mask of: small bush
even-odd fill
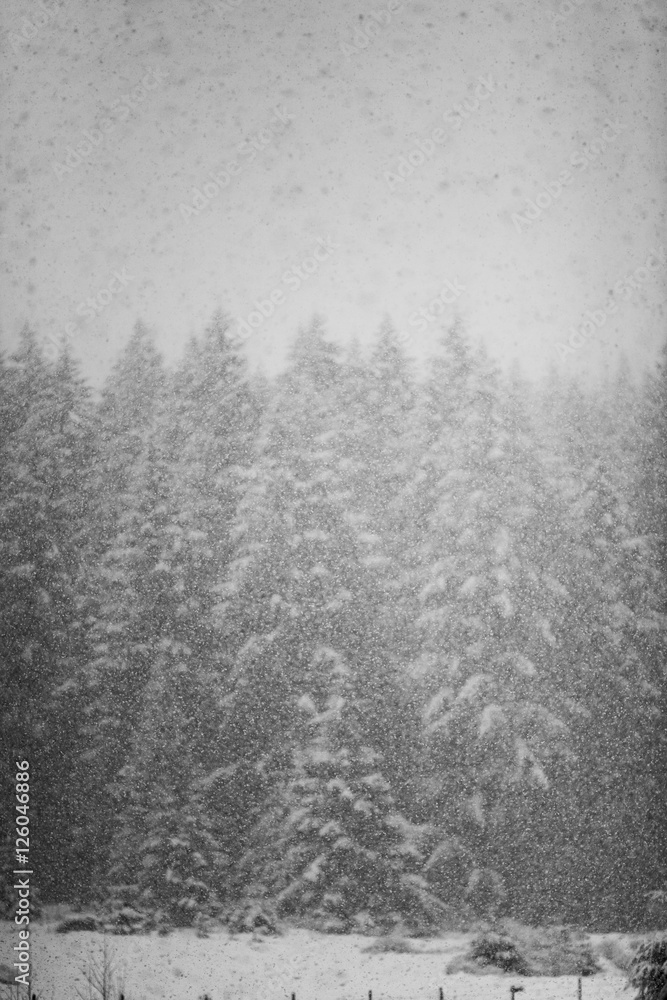
[[[521,949],[527,956],[537,975],[548,976],[561,976],[566,975],[586,977],[595,974],[601,970],[587,937],[565,926],[554,926],[547,928],[529,928],[508,920],[506,928],[518,942]]]
[[[487,930],[473,939],[468,950],[465,954],[454,959],[447,968],[448,975],[458,972],[474,974],[483,974],[512,973],[516,975],[532,975],[533,971],[526,959],[519,951],[515,941],[507,935]]]
[[[226,922],[230,931],[234,933],[257,933],[267,935],[280,933],[278,919],[273,906],[267,902],[259,900],[244,900],[226,914]]]
[[[479,936],[472,941],[469,954],[472,960],[483,965],[492,965],[505,972],[510,972],[520,975],[531,975],[530,966],[526,959],[519,951],[516,942],[506,935],[490,932]]]
[[[208,938],[213,927],[213,923],[210,917],[200,912],[196,916],[193,923],[197,937],[202,938]]]
[[[129,935],[145,933],[155,926],[154,918],[147,914],[134,909],[133,907],[114,902],[109,903],[105,908],[103,918],[99,922],[100,928],[108,933],[118,935]]]
[[[365,953],[414,953],[415,949],[411,942],[403,938],[392,935],[378,938],[370,945],[362,950]]]
[[[667,984],[667,936],[640,943],[630,964],[629,975],[630,985],[636,988],[637,992],[635,996],[636,1000],[658,1000],[660,993]]]
[[[631,941],[622,938],[610,937],[602,940],[599,944],[597,950],[600,955],[612,963],[617,968],[627,973],[631,966],[633,958],[639,943],[636,939]]]
[[[449,973],[460,971],[481,974],[499,971],[528,976],[559,976],[566,975],[587,976],[598,972],[600,967],[587,940],[577,937],[567,928],[529,928],[508,920],[499,930],[487,928],[473,940],[468,952],[454,960],[447,969]]]
[[[97,931],[101,926],[99,919],[94,914],[73,914],[66,917],[56,925],[55,930],[58,933],[66,933],[84,931]]]

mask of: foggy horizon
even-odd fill
[[[599,380],[613,374],[623,353],[634,371],[653,365],[664,339],[664,116],[661,78],[665,15],[654,0],[632,7],[568,0],[474,8],[392,0],[368,10],[351,1],[330,8],[311,0],[296,13],[288,5],[262,6],[255,0],[89,5],[79,0],[44,2],[31,17],[24,0],[10,0],[2,14],[8,100],[5,136],[7,191],[0,343],[10,353],[26,321],[51,342],[68,338],[87,378],[99,385],[139,319],[154,331],[158,347],[170,360],[222,310],[237,325],[274,294],[278,301],[247,341],[248,358],[270,372],[284,366],[288,342],[318,314],[333,340],[369,342],[388,316],[414,358],[429,356],[440,331],[458,316],[473,340],[483,339],[502,364],[516,357],[529,377],[555,366]],[[331,247],[308,272],[302,266],[327,239]],[[567,342],[583,329],[583,345],[570,354]]]

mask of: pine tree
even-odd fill
[[[246,363],[235,346],[224,317],[218,314],[199,340],[192,341],[173,380],[166,438],[169,459],[175,470],[175,499],[193,537],[199,537],[199,555],[190,570],[189,604],[197,619],[197,628],[190,633],[188,642],[197,643],[197,655],[215,678],[218,707],[210,716],[206,753],[200,758],[216,835],[230,857],[234,858],[242,851],[243,830],[250,824],[256,790],[245,763],[234,716],[232,673],[236,654],[243,643],[247,620],[243,614],[232,621],[223,614],[243,539],[247,498],[258,477],[258,440],[262,403],[261,387],[249,375]]]
[[[111,542],[117,530],[118,519],[123,509],[123,498],[135,464],[139,461],[154,433],[156,418],[165,391],[166,375],[161,355],[157,352],[151,335],[141,322],[137,322],[130,338],[125,345],[104,386],[96,415],[97,454],[95,464],[98,480],[96,486],[98,501],[94,533],[91,539],[91,560]]]
[[[134,473],[129,479],[116,541],[104,556],[101,595],[107,602],[100,617],[104,641],[99,646],[99,719],[117,733],[115,757],[106,764],[116,812],[123,805],[124,823],[112,841],[110,879],[128,902],[159,910],[177,924],[193,919],[197,911],[215,908],[226,891],[221,874],[228,865],[243,805],[234,794],[234,764],[229,731],[229,675],[234,658],[228,634],[214,618],[235,548],[236,511],[252,464],[258,411],[244,366],[228,339],[224,322],[219,318],[189,349],[156,416],[154,428],[143,452],[137,452]],[[127,738],[135,729],[141,734],[138,742]],[[169,750],[165,744],[165,727],[169,734]]]
[[[121,768],[127,763],[132,734],[139,722],[143,692],[149,678],[153,639],[164,625],[160,574],[154,571],[159,562],[167,521],[163,510],[155,512],[161,491],[160,476],[168,476],[168,469],[147,471],[156,454],[165,381],[162,362],[144,325],[137,323],[106,383],[93,417],[95,447],[91,476],[94,516],[90,519],[84,562],[77,585],[90,655],[77,671],[74,686],[81,705],[77,716],[84,745],[76,767],[81,794],[87,804],[77,836],[89,876],[88,896],[103,896],[108,858],[114,826],[114,807],[110,790]]]
[[[586,434],[589,443],[581,473],[581,492],[569,509],[571,542],[560,553],[571,599],[568,627],[569,647],[567,659],[559,665],[573,697],[585,710],[576,731],[575,747],[581,765],[570,776],[577,781],[572,793],[577,815],[571,826],[580,830],[580,849],[587,855],[589,876],[598,897],[586,916],[602,925],[610,920],[612,915],[622,911],[629,925],[641,917],[642,895],[654,887],[658,844],[662,839],[658,825],[650,819],[659,782],[653,761],[656,745],[650,734],[659,712],[659,688],[655,666],[660,659],[661,616],[656,601],[659,585],[655,569],[651,563],[649,538],[642,533],[636,507],[636,477],[632,439],[633,391],[622,383],[614,392],[615,419],[602,407],[592,408]],[[620,424],[618,413],[622,413],[623,435],[614,431]]]
[[[416,638],[413,623],[416,615],[415,584],[419,546],[423,525],[413,489],[423,445],[417,386],[412,366],[403,352],[391,324],[384,323],[367,363],[353,355],[343,367],[342,389],[345,420],[341,437],[339,467],[349,490],[347,516],[354,528],[361,562],[372,575],[373,583],[367,597],[369,617],[374,622],[373,648],[391,679],[383,705],[384,715],[377,728],[372,744],[383,754],[385,770],[402,809],[411,807],[412,778],[419,748],[419,706],[405,667],[415,656]]]
[[[45,893],[61,891],[66,884],[77,891],[84,875],[75,867],[72,839],[67,835],[68,811],[78,800],[75,783],[61,768],[62,759],[75,760],[78,748],[76,727],[65,724],[73,705],[71,689],[76,666],[86,655],[86,643],[76,587],[90,512],[89,467],[90,463],[89,398],[71,359],[65,354],[55,366],[45,363],[33,332],[25,328],[18,349],[2,373],[6,416],[2,455],[4,475],[0,486],[1,592],[3,630],[1,659],[3,698],[2,741],[4,781],[10,782],[16,759],[31,761],[32,823],[35,867],[41,871],[40,888]],[[9,792],[2,801],[10,803]]]
[[[304,739],[295,751],[293,765],[273,797],[272,806],[260,825],[262,864],[254,877],[260,884],[254,888],[275,898],[280,912],[296,916],[311,915],[327,930],[349,931],[407,924],[422,929],[442,917],[446,909],[430,891],[421,870],[425,859],[422,844],[426,831],[413,826],[399,812],[382,768],[382,756],[365,742],[367,703],[356,693],[353,671],[336,651],[322,646],[314,651],[311,665],[319,672],[320,699],[304,694],[298,702],[304,717]]]
[[[290,369],[280,381],[273,405],[269,408],[261,472],[254,493],[255,510],[250,509],[244,549],[231,590],[234,596],[223,609],[228,622],[250,612],[255,627],[240,650],[236,666],[233,711],[239,747],[245,750],[247,765],[264,774],[278,790],[268,794],[256,811],[257,823],[247,834],[248,848],[238,865],[239,879],[246,896],[264,892],[288,909],[289,886],[301,880],[298,858],[311,848],[295,843],[289,857],[277,858],[272,874],[263,861],[278,835],[289,842],[300,833],[291,823],[292,805],[306,793],[303,782],[314,781],[320,791],[310,802],[313,824],[318,828],[339,809],[337,785],[329,772],[338,770],[341,781],[351,780],[359,795],[365,780],[375,774],[380,826],[395,808],[386,777],[380,774],[378,741],[382,722],[391,727],[388,711],[396,699],[392,668],[383,655],[383,644],[376,617],[377,561],[372,558],[377,541],[360,527],[360,516],[355,512],[344,443],[343,372],[334,352],[317,324],[297,340]],[[332,723],[308,739],[303,738],[302,705],[328,706],[334,714],[321,716]],[[337,688],[338,665],[349,673],[349,703],[341,728],[334,720],[341,693]],[[348,849],[369,863],[374,822],[365,821],[360,841]],[[347,737],[349,712],[363,716],[363,730]],[[299,913],[315,899],[296,890],[294,906]],[[351,918],[358,901],[349,888],[343,907]],[[395,902],[405,909],[408,896],[395,891]],[[322,878],[324,885],[336,868],[334,858]],[[375,858],[375,875],[388,859]],[[397,859],[388,866],[398,873]],[[328,764],[321,756],[327,746]],[[382,836],[391,845],[386,829]]]
[[[658,711],[652,731],[652,746],[646,756],[646,775],[653,797],[647,819],[660,833],[653,856],[657,858],[667,858],[667,845],[664,840],[664,833],[667,829],[667,807],[664,796],[659,793],[661,776],[667,773],[667,675],[665,668],[665,630],[667,623],[667,472],[667,345],[662,351],[655,371],[649,372],[644,385],[643,404],[639,420],[639,490],[638,504],[640,525],[649,542],[649,561],[655,573],[651,586],[652,605],[657,612],[651,619],[660,626],[652,631],[653,640],[645,658],[651,663],[651,682],[658,693]],[[662,891],[663,902],[667,885],[667,871],[663,865],[662,873],[656,876],[652,890],[655,898]]]
[[[439,823],[442,840],[429,865],[434,884],[448,885],[451,893],[466,888],[472,902],[482,881],[503,891],[499,873],[505,844],[512,838],[512,813],[527,795],[541,796],[548,787],[551,763],[566,752],[565,725],[549,672],[551,649],[559,641],[553,630],[554,593],[560,586],[549,570],[550,549],[558,544],[553,519],[548,516],[547,494],[531,439],[529,425],[517,399],[503,393],[499,380],[482,355],[474,355],[456,327],[446,335],[441,356],[434,361],[425,416],[428,440],[421,473],[419,502],[427,516],[421,556],[421,652],[412,673],[423,690],[426,746],[420,791],[429,805],[420,814]]]
[[[659,875],[660,824],[655,811],[659,764],[654,733],[659,729],[656,698],[661,624],[655,597],[661,588],[650,555],[650,538],[642,532],[637,474],[638,435],[636,390],[623,377],[607,393],[595,395],[572,384],[560,397],[554,392],[550,421],[544,432],[554,503],[559,505],[564,529],[552,563],[563,590],[556,632],[562,637],[553,654],[551,672],[567,693],[566,710],[574,758],[555,775],[549,808],[543,811],[543,824],[550,834],[550,893],[576,918],[607,926],[622,914],[626,927],[637,926],[643,907],[642,895]],[[584,897],[572,886],[581,880],[582,857],[589,890]]]
[[[219,848],[203,782],[220,718],[221,686],[215,663],[207,657],[206,621],[200,621],[199,569],[209,558],[203,533],[190,528],[188,513],[182,513],[174,495],[173,470],[156,442],[150,444],[129,485],[121,531],[102,564],[108,588],[99,623],[100,635],[94,667],[99,698],[96,708],[95,729],[114,753],[105,756],[107,823],[112,832],[108,881],[114,901],[144,909],[179,924],[191,922],[198,912],[216,904],[219,863],[224,854]],[[119,826],[112,817],[123,816]]]
[[[244,799],[244,824],[239,824],[238,843],[244,850],[253,826],[259,822],[270,785],[290,760],[297,700],[303,687],[313,649],[322,641],[334,642],[352,596],[332,559],[345,556],[351,569],[355,553],[348,528],[341,522],[341,510],[332,494],[337,486],[331,430],[337,419],[336,393],[339,376],[335,353],[317,326],[309,334],[304,333],[295,348],[293,366],[280,381],[265,414],[260,436],[260,451],[247,492],[239,508],[236,529],[238,548],[227,579],[219,589],[218,628],[235,653],[224,738],[228,756],[234,766],[233,788],[242,780]]]
[[[143,711],[126,765],[120,770],[114,792],[116,822],[108,877],[110,885],[107,903],[117,916],[128,906],[150,915],[150,923],[159,926],[190,926],[200,915],[219,914],[229,861],[219,842],[205,779],[206,746],[202,746],[206,714],[212,710],[211,685],[194,668],[190,647],[166,637],[153,660],[150,678],[142,694]]]

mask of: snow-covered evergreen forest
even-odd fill
[[[31,760],[31,860],[42,899],[131,907],[180,926],[251,903],[328,930],[453,926],[458,919],[506,913],[527,922],[575,922],[604,930],[650,926],[650,895],[667,884],[667,678],[665,659],[667,524],[667,366],[593,390],[554,373],[538,385],[500,371],[457,325],[444,333],[427,371],[415,372],[389,325],[379,333],[371,356],[332,344],[318,321],[295,339],[288,368],[272,381],[249,369],[220,317],[168,368],[139,323],[99,395],[86,386],[71,355],[49,362],[29,328],[1,367],[2,795],[6,897],[11,902],[13,760]]]

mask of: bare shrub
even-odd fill
[[[125,970],[119,964],[114,951],[104,936],[100,951],[96,953],[92,950],[81,967],[85,982],[85,986],[81,988],[76,987],[76,993],[80,1000],[116,1000],[125,993]]]

